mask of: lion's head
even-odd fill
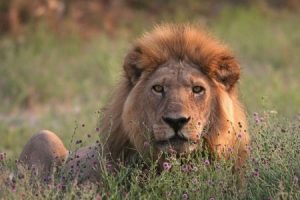
[[[144,148],[139,144],[142,136],[144,141],[149,140],[157,148],[163,150],[167,147],[172,146],[176,151],[181,152],[194,149],[199,141],[204,128],[209,121],[212,99],[212,87],[210,81],[202,72],[198,70],[196,65],[186,60],[176,60],[170,59],[162,64],[154,71],[146,77],[141,79],[132,90],[125,102],[122,118],[123,125],[127,133],[134,133],[138,130],[144,130],[139,133],[139,136],[131,134],[128,135],[134,146]]]
[[[211,149],[217,151],[223,151],[226,146],[234,146],[236,132],[245,128],[246,124],[243,111],[237,99],[236,83],[239,79],[240,71],[239,65],[229,50],[222,44],[198,28],[187,25],[164,25],[158,27],[152,32],[145,35],[136,42],[125,58],[124,67],[124,76],[114,95],[113,100],[106,110],[102,123],[102,131],[106,136],[106,146],[111,154],[116,157],[123,153],[128,154],[133,147],[141,152],[145,152],[145,143],[149,143],[155,150],[166,151],[170,146],[180,153],[197,149],[200,138],[206,138]],[[239,124],[243,124],[242,129]]]

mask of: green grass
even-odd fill
[[[32,134],[41,129],[49,129],[57,133],[61,137],[68,148],[74,148],[70,141],[75,129],[75,138],[84,140],[84,144],[90,144],[97,136],[95,129],[98,119],[98,111],[109,99],[112,89],[119,77],[123,59],[132,38],[150,27],[153,22],[145,23],[140,19],[130,27],[135,31],[129,32],[124,27],[114,39],[102,34],[88,42],[83,42],[75,34],[61,39],[50,33],[44,27],[38,28],[26,35],[17,42],[5,37],[0,42],[0,100],[0,152],[6,152],[6,161],[0,161],[0,199],[41,199],[45,198],[88,199],[99,197],[115,199],[182,199],[185,193],[192,199],[269,199],[300,199],[299,184],[296,179],[300,177],[300,145],[300,118],[300,95],[299,91],[300,79],[300,37],[299,14],[281,13],[263,13],[253,8],[227,8],[219,16],[208,21],[208,29],[225,42],[233,49],[241,63],[242,75],[240,82],[241,97],[249,114],[250,130],[253,148],[247,171],[247,184],[244,190],[238,190],[229,163],[221,161],[205,166],[203,157],[197,156],[181,162],[191,162],[198,170],[184,173],[178,160],[170,160],[173,167],[171,171],[166,171],[158,176],[153,166],[148,172],[142,171],[141,162],[136,166],[124,167],[116,174],[104,174],[102,186],[92,185],[77,186],[70,184],[63,193],[57,180],[48,185],[37,182],[35,186],[30,185],[28,178],[17,179],[15,184],[8,177],[15,167],[14,163],[26,142]],[[197,13],[185,15],[177,11],[171,21],[189,21],[198,22],[200,17]],[[256,124],[253,118],[253,112],[258,112],[264,119],[264,123]],[[158,19],[169,20],[171,16],[162,16]],[[91,134],[93,138],[87,138],[87,134]],[[255,171],[260,176],[254,176]],[[15,189],[11,186],[16,185]]]

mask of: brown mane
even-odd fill
[[[236,87],[236,83],[239,78],[240,72],[239,65],[227,47],[197,27],[188,25],[164,25],[156,27],[154,31],[146,34],[135,42],[132,48],[127,55],[123,66],[124,70],[123,76],[113,96],[110,104],[108,105],[101,123],[101,132],[105,142],[105,147],[107,152],[111,153],[113,158],[118,158],[121,153],[128,153],[127,149],[134,145],[130,142],[130,134],[140,135],[143,133],[130,133],[126,131],[126,125],[122,121],[122,117],[125,102],[131,91],[140,80],[144,80],[162,64],[170,59],[179,60],[187,59],[196,65],[198,69],[211,79],[216,89],[215,96],[211,110],[210,123],[209,130],[205,137],[211,151],[216,152],[223,155],[227,155],[226,149],[231,147],[235,149],[239,156],[239,162],[243,162],[248,153],[246,147],[249,142],[249,138],[247,132],[247,125],[243,109],[238,100],[238,95]],[[243,133],[243,139],[237,144],[237,133]],[[141,118],[143,114],[141,110]],[[242,147],[234,147],[238,145]],[[140,142],[142,144],[142,137]]]

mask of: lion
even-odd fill
[[[111,161],[122,160],[128,160],[137,153],[146,157],[152,149],[153,159],[158,159],[161,152],[167,152],[170,148],[178,154],[186,154],[207,149],[215,157],[228,159],[232,155],[236,156],[234,165],[236,170],[241,169],[244,165],[249,153],[248,147],[250,142],[245,112],[238,96],[238,81],[240,77],[240,67],[232,52],[222,43],[204,31],[200,27],[184,24],[165,24],[157,26],[152,32],[147,33],[136,41],[124,59],[123,70],[123,75],[112,97],[111,103],[107,104],[101,123],[100,134],[102,142],[101,148],[97,145],[80,149],[70,155],[68,151],[54,133],[45,130],[33,137],[25,147],[20,157],[21,161],[30,165],[40,163],[43,172],[48,170],[54,163],[58,164],[65,163],[69,171],[76,172],[74,168],[75,163],[81,162],[86,164],[87,159],[89,163],[84,169],[80,176],[89,179],[99,179],[101,158]],[[145,144],[149,144],[152,148],[146,148]],[[201,141],[205,148],[201,147]]]

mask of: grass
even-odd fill
[[[191,199],[264,199],[298,199],[300,196],[299,183],[298,178],[300,175],[299,167],[300,163],[300,146],[299,139],[300,123],[298,118],[291,121],[287,121],[280,119],[272,112],[258,113],[261,122],[254,123],[256,117],[250,117],[251,125],[252,140],[251,155],[249,165],[246,171],[246,177],[247,183],[244,190],[239,190],[236,184],[236,177],[232,175],[230,163],[221,160],[213,163],[207,163],[201,155],[196,155],[192,157],[180,160],[170,157],[169,162],[173,168],[164,171],[158,176],[155,168],[151,167],[147,170],[143,166],[143,162],[139,161],[134,163],[131,167],[120,165],[120,170],[118,173],[110,172],[103,174],[103,181],[97,185],[90,184],[78,186],[71,183],[62,188],[58,179],[46,184],[38,183],[33,186],[29,182],[29,177],[22,178],[16,178],[16,180],[3,180],[1,194],[3,198],[14,199],[18,199],[24,196],[27,198],[46,198],[87,199],[99,197],[106,199],[183,199],[187,196]],[[1,166],[12,166],[11,161],[1,161]],[[85,128],[81,128],[78,132],[84,132]]]
[[[98,119],[98,111],[108,101],[111,90],[119,76],[123,58],[129,45],[130,40],[144,29],[149,29],[149,24],[141,22],[133,27],[133,32],[111,38],[103,34],[85,43],[75,35],[71,35],[67,38],[58,38],[43,28],[38,28],[17,42],[4,37],[0,42],[0,92],[0,152],[6,152],[6,158],[0,161],[0,199],[41,199],[45,198],[66,199],[108,199],[183,199],[187,196],[191,199],[299,199],[300,156],[300,121],[299,117],[300,109],[299,79],[300,69],[300,28],[298,24],[299,14],[281,13],[265,13],[253,8],[227,8],[217,17],[209,21],[207,26],[217,37],[222,39],[233,49],[241,63],[243,71],[240,83],[241,97],[249,113],[250,132],[252,139],[252,152],[246,172],[247,186],[243,191],[238,190],[228,162],[221,161],[205,165],[205,159],[197,155],[181,162],[193,165],[193,170],[183,170],[180,161],[170,158],[172,169],[158,176],[153,166],[146,172],[142,168],[143,163],[140,161],[130,167],[122,167],[118,174],[107,173],[103,175],[102,185],[89,185],[79,186],[72,184],[67,185],[64,193],[57,177],[49,185],[37,182],[33,187],[29,182],[29,177],[9,179],[16,166],[14,162],[26,142],[32,134],[42,128],[46,128],[58,133],[68,148],[75,148],[76,144],[69,144],[75,128],[75,138],[84,140],[84,144],[90,144],[98,137],[95,129]],[[184,15],[179,12],[174,14],[175,21],[198,21],[199,15]],[[253,112],[258,112],[263,121],[255,124]],[[88,133],[93,138],[87,138]],[[161,19],[167,19],[164,15]]]
[[[297,22],[297,16],[280,14],[279,16],[266,15],[253,8],[249,10],[232,8],[224,11],[223,15],[217,20],[213,27],[214,32],[221,38],[228,42],[237,54],[240,61],[243,72],[241,87],[242,95],[245,96],[244,101],[250,110],[258,110],[266,106],[270,109],[274,109],[283,114],[291,116],[299,113],[300,97],[297,93],[299,82],[298,74],[300,73],[300,57],[296,55],[300,54],[299,42],[300,44],[300,28],[292,26]],[[261,100],[262,96],[264,99],[263,105]]]

